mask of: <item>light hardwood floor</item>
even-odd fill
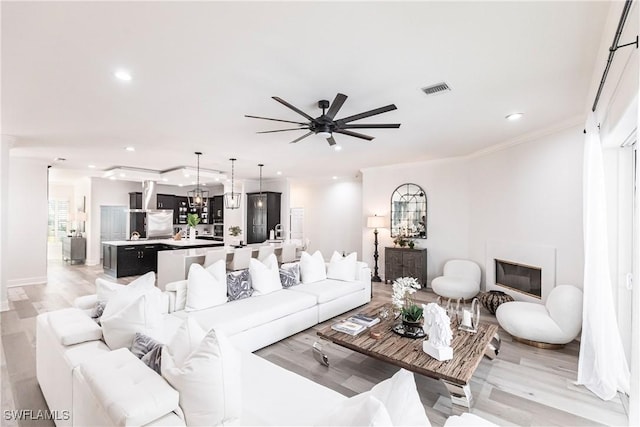
[[[559,350],[542,350],[512,341],[507,333],[501,330],[502,346],[498,358],[492,361],[484,357],[472,380],[471,389],[476,401],[471,412],[500,425],[553,426],[627,425],[627,418],[620,398],[604,403],[583,387],[574,385],[577,369],[579,344],[574,342]],[[40,313],[70,306],[76,296],[95,293],[95,277],[105,277],[101,267],[67,266],[60,262],[50,261],[47,284],[9,288],[10,310],[0,314],[1,342],[0,340],[2,426],[54,425],[51,421],[15,421],[5,419],[5,411],[15,409],[47,409],[35,377],[35,317]],[[330,367],[321,366],[312,358],[311,345],[317,340],[316,329],[332,322],[326,322],[256,352],[261,357],[348,396],[368,390],[377,383],[393,375],[398,369],[385,363],[334,345],[324,345],[330,360]],[[433,426],[442,426],[449,415],[462,413],[463,409],[452,405],[441,382],[416,375],[417,386],[428,416]],[[374,288],[374,301],[386,301],[390,300],[390,285],[375,283]],[[420,291],[418,299],[426,302],[436,299],[432,292]],[[482,315],[483,320],[494,323],[496,318],[485,311]],[[291,390],[282,393],[284,403]],[[120,284],[131,281],[119,279]]]

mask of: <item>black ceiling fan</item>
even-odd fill
[[[332,133],[338,133],[371,141],[374,137],[352,131],[349,129],[399,128],[401,124],[351,124],[351,122],[397,109],[397,107],[393,104],[378,108],[365,112],[335,120],[336,115],[348,97],[344,94],[338,93],[331,104],[326,100],[322,100],[318,101],[318,108],[322,109],[322,115],[316,118],[312,117],[296,107],[278,97],[272,97],[273,99],[306,118],[308,122],[300,122],[247,115],[245,117],[297,124],[300,127],[279,130],[256,132],[259,133],[269,133],[300,130],[308,130],[308,133],[290,142],[296,143],[314,133],[326,138],[330,146],[337,144]]]

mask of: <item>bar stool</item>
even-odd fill
[[[244,248],[238,248],[234,250],[232,260],[228,264],[228,270],[236,270],[247,269],[249,266],[249,261],[251,258],[253,249],[249,247]]]
[[[268,257],[270,255],[274,253],[274,246],[268,245],[264,245],[259,247],[257,258],[258,260],[262,261]]]
[[[226,260],[227,253],[226,249],[217,249],[215,250],[211,250],[206,252],[203,266],[206,268],[212,265],[216,262],[220,260]]]

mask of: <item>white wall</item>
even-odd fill
[[[482,155],[468,158],[469,206],[469,257],[480,265],[484,271],[487,240],[494,240],[556,247],[556,284],[569,284],[582,287],[583,266],[582,209],[582,173],[584,137],[582,126],[577,126],[551,135]]]
[[[428,249],[428,281],[441,274],[444,262],[451,258],[467,258],[469,251],[469,192],[467,178],[467,160],[461,159],[448,159],[373,168],[363,170],[363,205],[359,228],[362,233],[363,260],[373,267],[374,238],[373,231],[366,228],[366,217],[374,215],[386,216],[389,223],[390,199],[393,191],[403,183],[413,183],[422,187],[427,196],[427,239],[415,239],[416,247]],[[379,229],[379,248],[380,256],[379,263],[380,277],[384,279],[384,247],[394,245],[390,236],[390,229]]]
[[[7,286],[16,286],[45,283],[47,279],[47,239],[48,207],[47,192],[48,182],[47,165],[40,161],[21,158],[11,157],[9,166],[8,217],[7,233],[8,237],[6,259],[7,277]]]
[[[122,206],[129,207],[129,193],[142,191],[142,184],[138,182],[112,180],[100,178],[91,178],[89,184],[89,194],[87,198],[87,225],[86,229],[87,245],[87,265],[95,265],[100,263],[101,254],[100,237],[100,206]],[[88,190],[84,189],[77,189],[76,197]]]
[[[308,179],[290,179],[290,208],[304,208],[304,236],[310,240],[310,251],[320,250],[325,259],[329,259],[334,250],[347,253],[358,252],[358,259],[362,259],[362,229],[364,222],[362,211],[362,183],[354,180]],[[288,222],[288,211],[286,217]]]
[[[8,267],[7,259],[8,253],[9,199],[9,183],[10,149],[16,139],[2,134],[0,141],[0,311],[5,311],[9,309],[9,305],[7,293]]]

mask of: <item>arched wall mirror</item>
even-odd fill
[[[408,183],[400,185],[392,194],[390,211],[391,213],[391,237],[395,237],[401,235],[411,238],[427,238],[426,230],[427,220],[427,201],[425,192],[419,185]]]

